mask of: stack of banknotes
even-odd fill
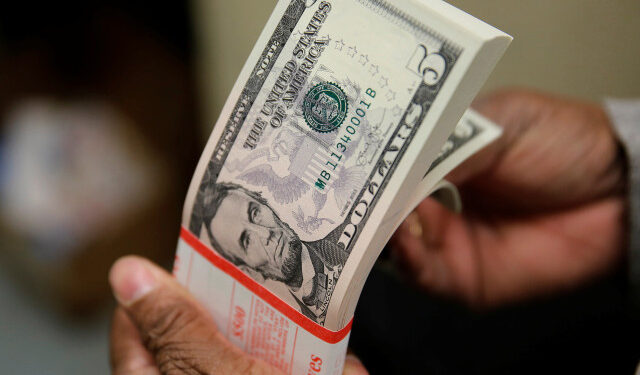
[[[236,81],[202,155],[186,197],[174,271],[177,278],[203,303],[227,338],[253,356],[267,361],[287,374],[340,374],[343,366],[353,314],[364,283],[376,259],[396,228],[420,201],[432,194],[454,210],[461,209],[455,188],[443,179],[453,168],[500,135],[500,129],[468,107],[512,39],[507,35],[440,0],[280,0]]]

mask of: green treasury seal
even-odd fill
[[[303,112],[305,120],[310,127],[314,130],[323,133],[330,132],[338,128],[343,122],[346,116],[348,109],[348,104],[346,95],[342,89],[336,84],[331,82],[323,82],[311,88],[304,98],[303,105]]]

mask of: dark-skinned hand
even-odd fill
[[[230,343],[217,328],[210,315],[169,273],[145,259],[129,256],[118,260],[111,269],[109,279],[119,305],[115,312],[112,325],[110,350],[112,373],[116,375],[200,374],[215,375],[274,375],[282,373],[262,361],[248,355]],[[366,375],[367,371],[357,359],[351,355],[347,355],[343,375]]]
[[[522,90],[509,90],[489,95],[473,104],[477,110],[504,128],[504,134],[500,139],[456,169],[448,178],[461,189],[464,206],[462,215],[451,213],[431,199],[423,201],[401,226],[392,239],[392,247],[413,280],[422,287],[433,292],[458,297],[477,307],[486,307],[572,288],[588,280],[611,270],[623,256],[625,229],[625,161],[607,115],[600,106]]]

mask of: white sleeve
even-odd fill
[[[637,298],[640,302],[640,99],[607,99],[604,104],[620,141],[626,153],[628,164],[628,184],[627,189],[629,208],[628,214],[629,232],[628,244],[629,248],[629,264],[630,280]]]

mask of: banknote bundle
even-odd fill
[[[339,374],[342,370],[353,314],[364,282],[379,254],[399,224],[421,200],[432,194],[454,210],[460,208],[455,187],[443,180],[448,172],[499,135],[499,128],[467,107],[511,41],[511,37],[440,0],[280,0],[234,85],[202,155],[186,197],[174,271],[177,278],[204,304],[229,340],[251,354],[290,374]]]

